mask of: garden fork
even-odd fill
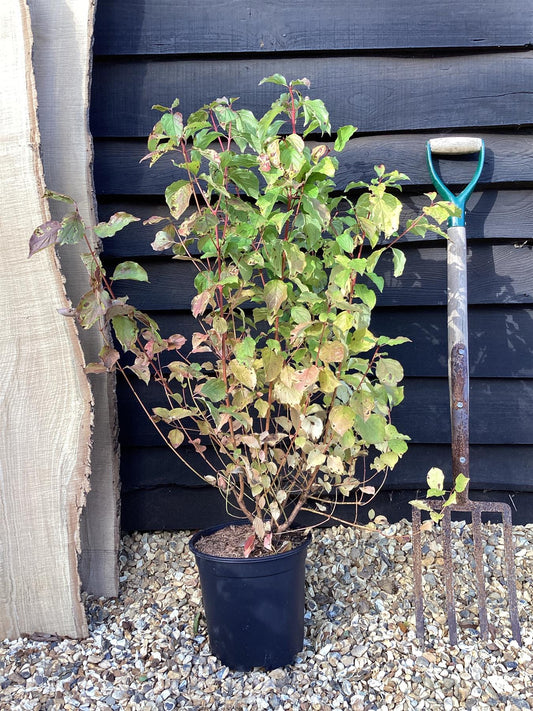
[[[449,137],[427,141],[427,161],[432,180],[442,198],[450,201],[460,209],[460,216],[450,217],[447,234],[448,322],[448,373],[450,400],[452,467],[454,486],[461,473],[468,481],[463,491],[457,490],[455,503],[443,507],[439,501],[426,499],[424,503],[431,509],[442,512],[444,575],[449,638],[452,645],[457,645],[457,626],[455,609],[452,552],[451,515],[453,511],[471,514],[471,518],[480,634],[482,639],[488,639],[489,626],[487,617],[481,524],[483,513],[501,513],[503,528],[504,555],[507,583],[510,620],[513,637],[521,645],[521,638],[517,607],[516,579],[510,505],[504,503],[471,501],[468,492],[469,464],[469,385],[465,207],[481,173],[484,159],[484,143],[480,138]],[[456,195],[443,183],[433,164],[432,154],[457,155],[478,153],[478,164],[472,180],[460,194]],[[422,586],[421,510],[412,506],[414,587],[415,597],[416,634],[423,646],[424,640],[423,593]]]

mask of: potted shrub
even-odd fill
[[[350,125],[338,128],[333,146],[303,141],[307,135],[332,133],[325,104],[302,93],[310,85],[306,79],[289,82],[277,74],[262,80],[283,86],[283,92],[261,119],[229,99],[218,99],[183,119],[176,100],[171,107],[154,107],[162,113],[148,140],[150,164],[176,153],[176,180],[164,191],[169,215],[152,217],[145,222],[158,227],[152,247],[193,263],[197,270],[191,310],[199,325],[190,343],[180,334],[162,334],[152,318],[113,290],[117,279],[148,280],[145,270],[134,262],[122,262],[108,275],[92,248],[84,257],[92,288],[68,314],[77,318],[83,328],[98,327],[107,339],[98,362],[86,366],[91,373],[118,368],[128,380],[132,375],[161,387],[162,405],[146,413],[185,466],[182,445],[191,445],[207,464],[201,477],[217,488],[245,525],[221,526],[194,536],[191,543],[200,571],[212,652],[232,668],[273,667],[291,662],[303,643],[304,562],[309,536],[294,528],[299,514],[307,510],[321,515],[323,520],[335,518],[335,506],[348,500],[360,505],[369,501],[407,448],[406,437],[391,423],[391,409],[403,399],[402,366],[388,352],[406,338],[374,335],[370,318],[385,279],[376,272],[379,259],[386,253],[392,254],[394,276],[400,276],[406,259],[395,243],[407,232],[422,235],[450,216],[450,207],[431,196],[421,214],[400,230],[401,202],[394,193],[406,176],[378,165],[371,183],[352,182],[342,191],[335,186],[336,158],[356,129]],[[31,237],[30,254],[47,246],[82,241],[87,232],[73,200],[50,192],[48,196],[72,205],[63,220],[42,224]],[[109,238],[136,218],[122,211],[94,228],[98,238]],[[214,468],[205,452],[209,444],[220,454],[220,466]]]

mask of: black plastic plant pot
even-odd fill
[[[195,557],[199,572],[211,652],[224,664],[233,670],[247,671],[257,667],[272,669],[291,664],[303,647],[305,586],[305,559],[311,536],[290,551],[265,557],[249,558],[224,558],[203,553],[194,546],[201,537],[211,535],[229,524],[223,524],[196,533],[188,544]]]

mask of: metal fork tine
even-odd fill
[[[475,571],[478,602],[478,612],[481,638],[485,640],[488,639],[488,624],[486,602],[486,592],[484,574],[483,554],[481,524],[481,513],[478,508],[474,508],[472,512],[472,531],[474,550]]]
[[[421,552],[421,511],[413,506],[412,511],[412,545],[413,565],[415,604],[416,634],[423,649],[424,646],[424,626],[423,603],[422,575]]]
[[[446,600],[448,627],[450,643],[453,645],[457,645],[457,628],[454,595],[453,563],[452,554],[451,519],[451,513],[449,509],[445,509],[442,521],[443,533],[443,548],[444,570]]]
[[[516,581],[516,571],[514,557],[514,543],[512,533],[512,520],[510,506],[504,505],[502,509],[504,544],[504,555],[508,593],[510,621],[513,636],[520,646],[522,643],[517,604]]]

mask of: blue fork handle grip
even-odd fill
[[[465,209],[466,203],[473,191],[479,179],[483,168],[485,153],[485,145],[482,139],[479,151],[478,164],[474,174],[471,180],[461,193],[455,194],[445,185],[436,171],[433,163],[431,146],[429,140],[426,145],[426,154],[428,167],[432,181],[439,194],[443,199],[451,202],[461,210],[460,216],[453,216],[448,219],[448,227],[465,226]]]

